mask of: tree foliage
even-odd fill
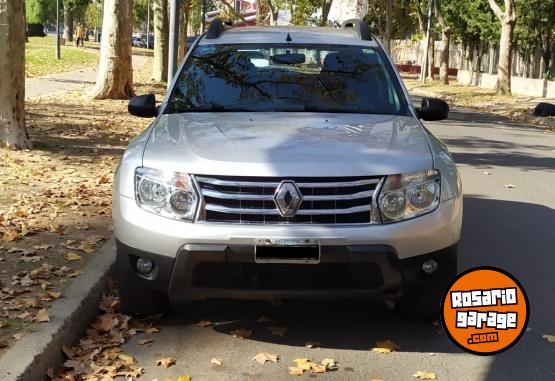
[[[54,21],[56,17],[56,2],[51,0],[27,0],[25,6],[26,4],[26,22],[30,24],[37,23],[43,24]]]

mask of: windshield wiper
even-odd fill
[[[272,111],[295,112],[309,112],[332,113],[346,113],[367,114],[375,114],[369,111],[364,110],[345,108],[338,108],[322,106],[312,106],[306,105],[301,107],[283,108],[272,108],[271,112]]]
[[[175,108],[175,107],[171,109],[171,113],[175,113],[198,112],[256,112],[262,110],[252,108],[232,106],[210,105],[212,106],[199,106],[187,107]]]

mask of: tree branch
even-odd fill
[[[498,18],[503,21],[505,17],[506,16],[504,12],[502,12],[499,6],[496,1],[497,0],[488,0],[490,7]],[[505,0],[505,3],[507,3],[507,1],[513,1],[511,0]]]

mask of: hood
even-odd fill
[[[423,129],[415,118],[383,115],[291,112],[233,112],[195,113],[169,114],[160,116],[154,125],[144,151],[143,165],[147,167],[204,175],[263,176],[321,176],[326,177],[386,175],[432,168],[433,162],[429,145]]]

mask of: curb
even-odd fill
[[[46,372],[49,367],[57,367],[64,359],[61,348],[63,344],[71,345],[77,342],[85,330],[97,315],[97,310],[108,276],[112,273],[115,263],[115,242],[112,238],[97,252],[83,270],[83,274],[74,280],[67,288],[60,299],[53,304],[49,310],[51,322],[47,324],[36,324],[35,331],[25,336],[3,355],[0,359],[0,380],[7,381],[36,381],[48,379]]]

